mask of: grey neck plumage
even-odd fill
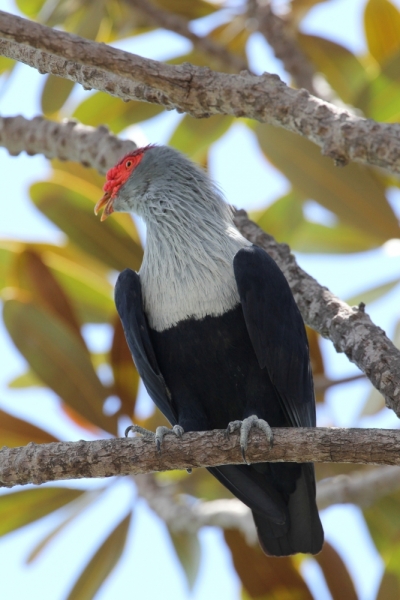
[[[139,273],[141,281],[145,311],[151,327],[158,331],[169,329],[181,321],[190,318],[201,319],[208,315],[218,316],[240,303],[233,271],[233,258],[238,250],[251,244],[233,226],[231,209],[223,200],[208,178],[204,175],[205,181],[200,182],[201,186],[179,187],[176,183],[156,198],[147,199],[144,217],[147,224],[147,240],[143,262]]]

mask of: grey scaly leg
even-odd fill
[[[251,415],[242,421],[240,420],[233,421],[228,424],[226,432],[228,435],[239,429],[240,431],[240,445],[243,458],[246,464],[251,464],[247,462],[245,454],[248,447],[248,441],[250,432],[253,427],[256,427],[265,433],[271,447],[273,439],[273,436],[271,428],[265,420],[259,418],[255,415]]]
[[[161,448],[163,440],[166,435],[172,434],[180,438],[181,438],[184,432],[183,428],[179,425],[174,425],[172,429],[165,426],[161,426],[157,427],[155,433],[140,426],[135,424],[128,427],[125,431],[126,438],[130,432],[138,433],[144,437],[144,439],[155,441],[156,447],[158,452],[161,453]]]

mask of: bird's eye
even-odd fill
[[[130,160],[129,159],[126,163],[126,168],[130,168],[132,165],[132,161]]]

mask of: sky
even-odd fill
[[[33,600],[61,600],[86,561],[132,503],[135,493],[130,480],[121,480],[110,487],[93,507],[62,533],[33,565],[26,567],[24,561],[31,548],[58,523],[58,515],[52,515],[0,540],[0,561],[3,598],[29,597]],[[200,531],[202,558],[199,575],[191,596],[162,524],[141,499],[136,499],[129,541],[122,560],[98,594],[96,600],[142,595],[149,600],[163,596],[167,598],[202,600],[216,598],[239,598],[240,583],[232,568],[229,552],[221,541],[221,532],[213,527]],[[210,154],[210,172],[231,204],[251,210],[271,203],[288,189],[287,180],[264,160],[251,132],[238,122],[213,147]],[[0,237],[61,243],[63,235],[32,206],[27,192],[30,184],[45,177],[49,170],[46,160],[40,156],[11,158],[0,148],[0,171],[2,175],[2,217],[0,223]],[[328,255],[297,255],[298,262],[309,273],[343,299],[361,290],[399,276],[400,260],[383,248],[367,253],[342,256]],[[373,600],[382,572],[382,565],[357,508],[338,506],[323,511],[322,518],[327,538],[343,556],[351,571],[361,600]],[[65,420],[52,393],[46,390],[10,391],[6,383],[24,370],[25,364],[10,342],[0,323],[0,407],[44,427],[62,439],[76,440],[88,435]],[[330,38],[361,54],[365,48],[361,16],[365,0],[332,0],[313,9],[303,23],[303,30]],[[327,407],[318,414],[318,425],[389,427],[399,427],[394,413],[386,410],[374,418],[357,418],[370,388],[362,381],[345,386],[338,386],[328,393]],[[20,114],[30,118],[40,113],[40,93],[45,79],[31,68],[20,65],[8,86],[0,89],[0,115],[5,116]],[[188,51],[188,42],[168,32],[141,36],[117,46],[148,57],[160,60]],[[144,140],[165,144],[181,117],[175,113],[168,113],[124,133],[139,144]],[[392,336],[398,315],[400,292],[399,288],[367,307],[372,319]],[[277,72],[284,80],[288,78],[259,36],[254,36],[249,47],[251,66],[255,72]],[[357,368],[335,352],[330,342],[324,340],[323,349],[328,373],[333,379],[357,373]],[[319,570],[311,560],[302,571],[319,600],[330,600]],[[100,350],[110,342],[107,328],[85,327],[85,337],[93,348]],[[316,220],[325,219],[324,211],[311,202],[307,213]],[[0,0],[0,9],[18,13],[12,0]],[[82,89],[75,89],[71,103],[87,97]],[[148,399],[142,394],[139,402],[143,413],[149,410]],[[204,33],[210,22],[197,23],[197,33]],[[393,194],[393,207],[400,212],[400,200]],[[96,488],[103,484],[96,481],[88,484]]]

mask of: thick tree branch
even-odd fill
[[[287,244],[279,244],[253,222],[249,220],[244,210],[236,213],[235,224],[245,237],[265,250],[272,256],[286,276],[297,304],[306,323],[325,337],[331,340],[338,352],[342,352],[365,373],[372,383],[385,398],[386,405],[400,417],[400,352],[389,339],[383,330],[373,323],[362,307],[351,307],[339,299],[299,267]]]
[[[352,308],[335,296],[298,266],[295,258],[286,244],[279,244],[249,219],[244,211],[236,211],[235,224],[245,237],[263,248],[272,256],[286,276],[305,322],[325,337],[330,339],[338,352],[342,352],[363,371],[385,398],[386,404],[400,416],[400,352],[387,337],[382,329],[373,324],[368,314],[358,308]],[[115,164],[123,154],[134,148],[135,144],[129,141],[121,141],[109,134],[105,128],[94,129],[71,122],[59,124],[39,118],[30,121],[20,117],[0,118],[0,144],[15,154],[25,149],[30,153],[42,153],[51,158],[55,157],[63,159],[78,160],[103,172]]]
[[[14,156],[25,150],[29,155],[42,154],[50,159],[68,160],[81,163],[85,166],[94,168],[104,174],[108,169],[119,161],[121,157],[136,148],[136,144],[129,140],[122,140],[109,133],[107,127],[101,127],[95,128],[83,125],[71,120],[60,123],[48,120],[40,116],[30,120],[21,116],[0,118],[0,146],[7,148],[10,154]]]
[[[118,439],[92,441],[66,442],[38,445],[33,443],[21,448],[3,448],[0,452],[0,487],[10,487],[32,483],[39,484],[50,481],[78,478],[100,478],[118,475],[128,475],[175,469],[182,469],[232,464],[244,464],[238,441],[238,435],[234,434],[228,438],[223,430],[209,431],[187,433],[179,440],[172,436],[166,437],[162,454],[158,454],[152,441],[141,439],[130,440]],[[247,457],[249,462],[346,462],[350,463],[400,465],[400,430],[321,428],[273,428],[274,442],[271,449],[264,435],[257,431],[252,431]]]
[[[275,75],[265,74],[259,77],[244,73],[235,75],[213,72],[207,68],[199,68],[186,63],[179,66],[173,66],[147,59],[37,24],[0,11],[0,54],[18,60],[36,68],[43,73],[50,73],[81,83],[84,87],[102,90],[126,100],[133,99],[156,103],[200,118],[216,114],[243,116],[281,126],[290,131],[300,134],[320,146],[323,153],[335,160],[337,164],[344,165],[350,160],[385,168],[394,173],[400,173],[400,124],[380,124],[356,116],[312,96],[305,90],[298,91],[288,87]]]
[[[149,0],[126,0],[126,2],[137,9],[153,23],[159,27],[172,31],[190,40],[195,48],[204,54],[212,57],[213,61],[217,60],[220,64],[221,68],[239,72],[248,68],[247,63],[238,56],[231,53],[222,45],[207,37],[202,37],[197,35],[190,30],[188,21],[179,15],[163,9]]]

